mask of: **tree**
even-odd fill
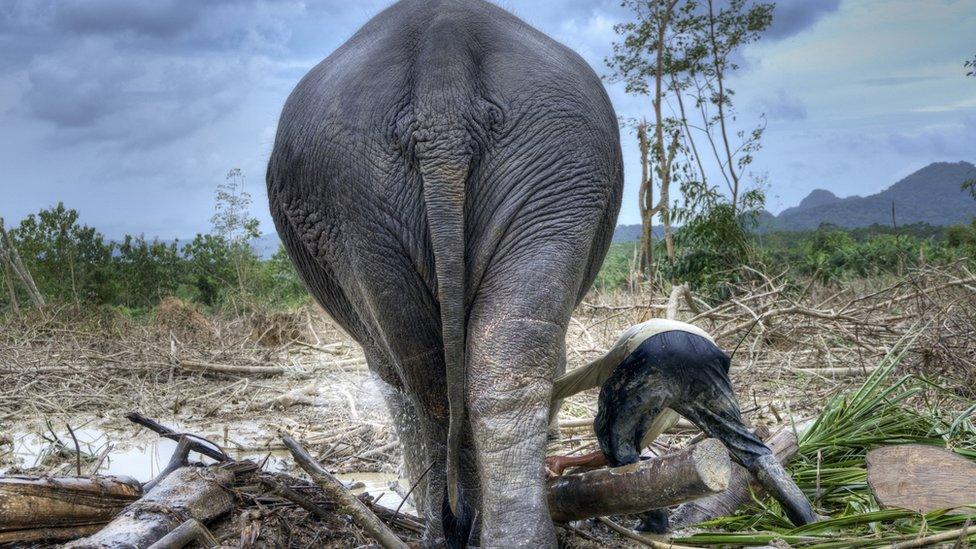
[[[642,221],[641,250],[641,268],[647,275],[653,271],[653,247],[651,230],[654,216],[659,214],[665,227],[665,239],[668,256],[672,258],[674,253],[670,209],[670,187],[674,174],[674,161],[681,145],[681,121],[665,112],[664,106],[671,87],[687,73],[690,60],[698,54],[686,50],[691,36],[690,29],[697,23],[697,0],[623,0],[622,5],[630,8],[636,17],[636,21],[614,25],[614,30],[623,39],[613,45],[613,55],[605,61],[613,72],[612,79],[625,82],[626,92],[650,96],[654,114],[653,133],[645,120],[636,126],[641,153],[642,175],[638,198]],[[654,203],[654,184],[651,171],[657,176],[660,193],[659,201]]]
[[[252,202],[250,195],[245,189],[246,177],[238,167],[227,172],[224,183],[218,185],[215,200],[215,213],[211,219],[215,235],[229,245],[231,258],[234,268],[239,294],[243,297],[247,292],[248,277],[256,258],[250,247],[250,241],[259,236],[259,221],[251,215],[250,210]]]
[[[687,220],[721,199],[718,192],[708,184],[705,163],[695,138],[705,136],[714,156],[713,170],[725,178],[732,215],[762,204],[765,196],[758,190],[744,191],[743,174],[759,148],[765,121],[751,131],[738,131],[734,140],[731,124],[737,119],[732,100],[734,93],[726,84],[727,77],[739,67],[732,61],[741,47],[758,39],[771,23],[774,4],[748,0],[730,0],[720,9],[710,0],[623,0],[622,5],[631,9],[636,19],[613,27],[622,40],[613,45],[613,55],[606,60],[612,80],[624,82],[627,92],[651,97],[654,120],[636,125],[642,164],[642,175],[638,198],[642,220],[641,259],[642,270],[649,275],[653,269],[653,247],[651,231],[654,216],[658,214],[665,229],[665,246],[669,260],[674,261],[675,252],[671,226],[673,221]],[[671,205],[670,189],[674,183],[679,183],[686,200],[682,211]],[[659,193],[657,203],[654,199],[655,177]],[[694,105],[692,112],[685,107]]]
[[[107,302],[114,293],[111,267],[113,244],[105,242],[104,237],[93,228],[80,224],[78,212],[59,203],[56,207],[42,210],[37,214],[31,214],[9,233],[13,243],[19,251],[28,271],[32,273],[41,294],[78,303],[84,301]]]

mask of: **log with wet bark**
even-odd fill
[[[127,505],[142,495],[141,485],[135,480],[126,477],[54,477],[9,476],[0,478],[0,540],[7,542],[18,540],[46,539],[58,529],[62,530],[59,536],[72,527],[87,526],[107,523]],[[50,530],[46,535],[42,530]]]
[[[675,505],[720,492],[727,487],[731,473],[731,462],[727,451],[719,440],[707,439],[674,453],[616,468],[595,470],[577,475],[564,475],[549,481],[548,494],[550,512],[554,521],[564,522],[608,515],[633,513]]]
[[[675,529],[683,528],[722,516],[732,515],[741,506],[751,501],[751,493],[761,491],[748,470],[733,462],[731,476],[727,490],[678,506],[671,518],[671,527]],[[790,428],[786,428],[769,438],[766,442],[779,462],[785,465],[796,455],[798,449],[796,433]]]
[[[183,467],[171,473],[140,499],[126,507],[124,511],[104,528],[91,536],[69,543],[65,547],[77,549],[93,549],[107,547],[147,547],[158,541],[188,520],[193,519],[204,522],[228,512],[234,507],[234,498],[225,487],[230,485],[234,477],[233,473],[220,466],[205,467]]]

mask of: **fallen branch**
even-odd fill
[[[279,375],[287,372],[286,368],[279,366],[248,366],[220,364],[191,360],[187,359],[179,360],[179,366],[184,369],[206,373],[228,374],[241,375]]]
[[[658,549],[697,549],[692,547],[660,542],[639,534],[628,529],[605,517],[599,517],[599,521],[607,526],[615,532],[626,538],[651,548]]]
[[[102,528],[104,523],[88,525],[61,527],[50,527],[0,532],[0,544],[5,545],[10,544],[14,545],[39,543],[43,542],[50,543],[75,539],[95,533]]]
[[[549,481],[548,494],[550,512],[555,522],[566,522],[607,515],[633,513],[675,505],[722,491],[728,486],[731,473],[731,462],[726,448],[717,439],[706,439],[699,443],[671,454],[617,468],[596,470],[576,475],[564,475]]]
[[[308,473],[314,482],[319,486],[372,537],[385,548],[407,549],[407,545],[391,530],[367,507],[347,490],[344,485],[309,455],[305,449],[289,436],[284,436],[283,441],[300,467]]]
[[[136,412],[131,412],[126,414],[125,418],[132,422],[142,426],[166,438],[176,441],[185,436],[189,443],[191,449],[197,452],[220,462],[229,461],[233,461],[219,446],[201,437],[193,435],[180,433]]]

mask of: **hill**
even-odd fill
[[[814,229],[823,223],[829,223],[848,228],[863,227],[875,224],[892,225],[892,208],[894,204],[896,224],[901,225],[920,223],[942,226],[969,222],[976,214],[976,201],[960,186],[966,181],[976,178],[976,166],[967,162],[940,162],[931,164],[911,174],[885,190],[865,197],[855,196],[840,198],[829,191],[818,189],[811,192],[798,206],[786,209],[777,216],[773,225],[782,230],[797,230]]]

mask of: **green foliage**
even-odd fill
[[[815,276],[823,283],[839,283],[852,278],[900,272],[923,263],[945,263],[963,257],[976,258],[976,249],[970,245],[976,230],[962,226],[947,228],[921,224],[896,228],[880,225],[856,229],[845,229],[830,225],[824,225],[813,231],[771,233],[752,237],[762,243],[760,249],[765,263],[775,265],[789,265],[796,275]]]
[[[51,299],[66,301],[102,301],[109,298],[115,290],[110,272],[112,260],[112,247],[104,242],[104,237],[93,228],[80,224],[78,212],[59,203],[56,207],[31,214],[9,233],[11,238],[42,294]]]
[[[912,344],[912,337],[900,342],[856,392],[833,397],[815,422],[799,436],[799,452],[790,467],[791,475],[820,511],[831,516],[828,520],[796,528],[791,525],[777,502],[768,497],[756,498],[753,506],[735,515],[706,522],[700,527],[730,531],[694,535],[677,541],[695,545],[758,545],[780,539],[800,547],[890,547],[893,542],[917,536],[922,532],[935,533],[962,527],[968,520],[965,514],[951,515],[941,511],[920,515],[904,510],[881,510],[867,483],[865,456],[870,449],[889,444],[925,444],[949,449],[966,458],[976,459],[976,430],[970,417],[974,409],[970,403],[925,379],[909,377],[891,381],[892,374]],[[929,402],[929,409],[920,411],[916,401]]]
[[[611,245],[600,270],[594,282],[593,288],[603,291],[615,290],[626,287],[628,281],[632,275],[635,255],[639,253],[635,243],[617,243]]]
[[[106,306],[137,313],[155,306],[163,297],[172,296],[211,307],[291,307],[307,302],[309,295],[282,248],[268,261],[259,260],[245,239],[232,241],[225,237],[211,234],[199,234],[191,241],[183,245],[127,235],[118,242],[106,241],[102,234],[80,222],[78,212],[60,205],[29,216],[9,232],[10,236],[41,292],[49,301],[99,307]],[[4,291],[0,295],[0,311],[7,305],[8,296]]]
[[[728,284],[737,280],[740,267],[752,263],[755,257],[755,251],[746,226],[750,218],[737,213],[732,204],[726,201],[712,203],[678,230],[674,236],[676,251],[674,260],[663,262],[661,266],[661,274],[673,281],[686,282],[699,292],[714,298],[724,297],[728,292]]]

